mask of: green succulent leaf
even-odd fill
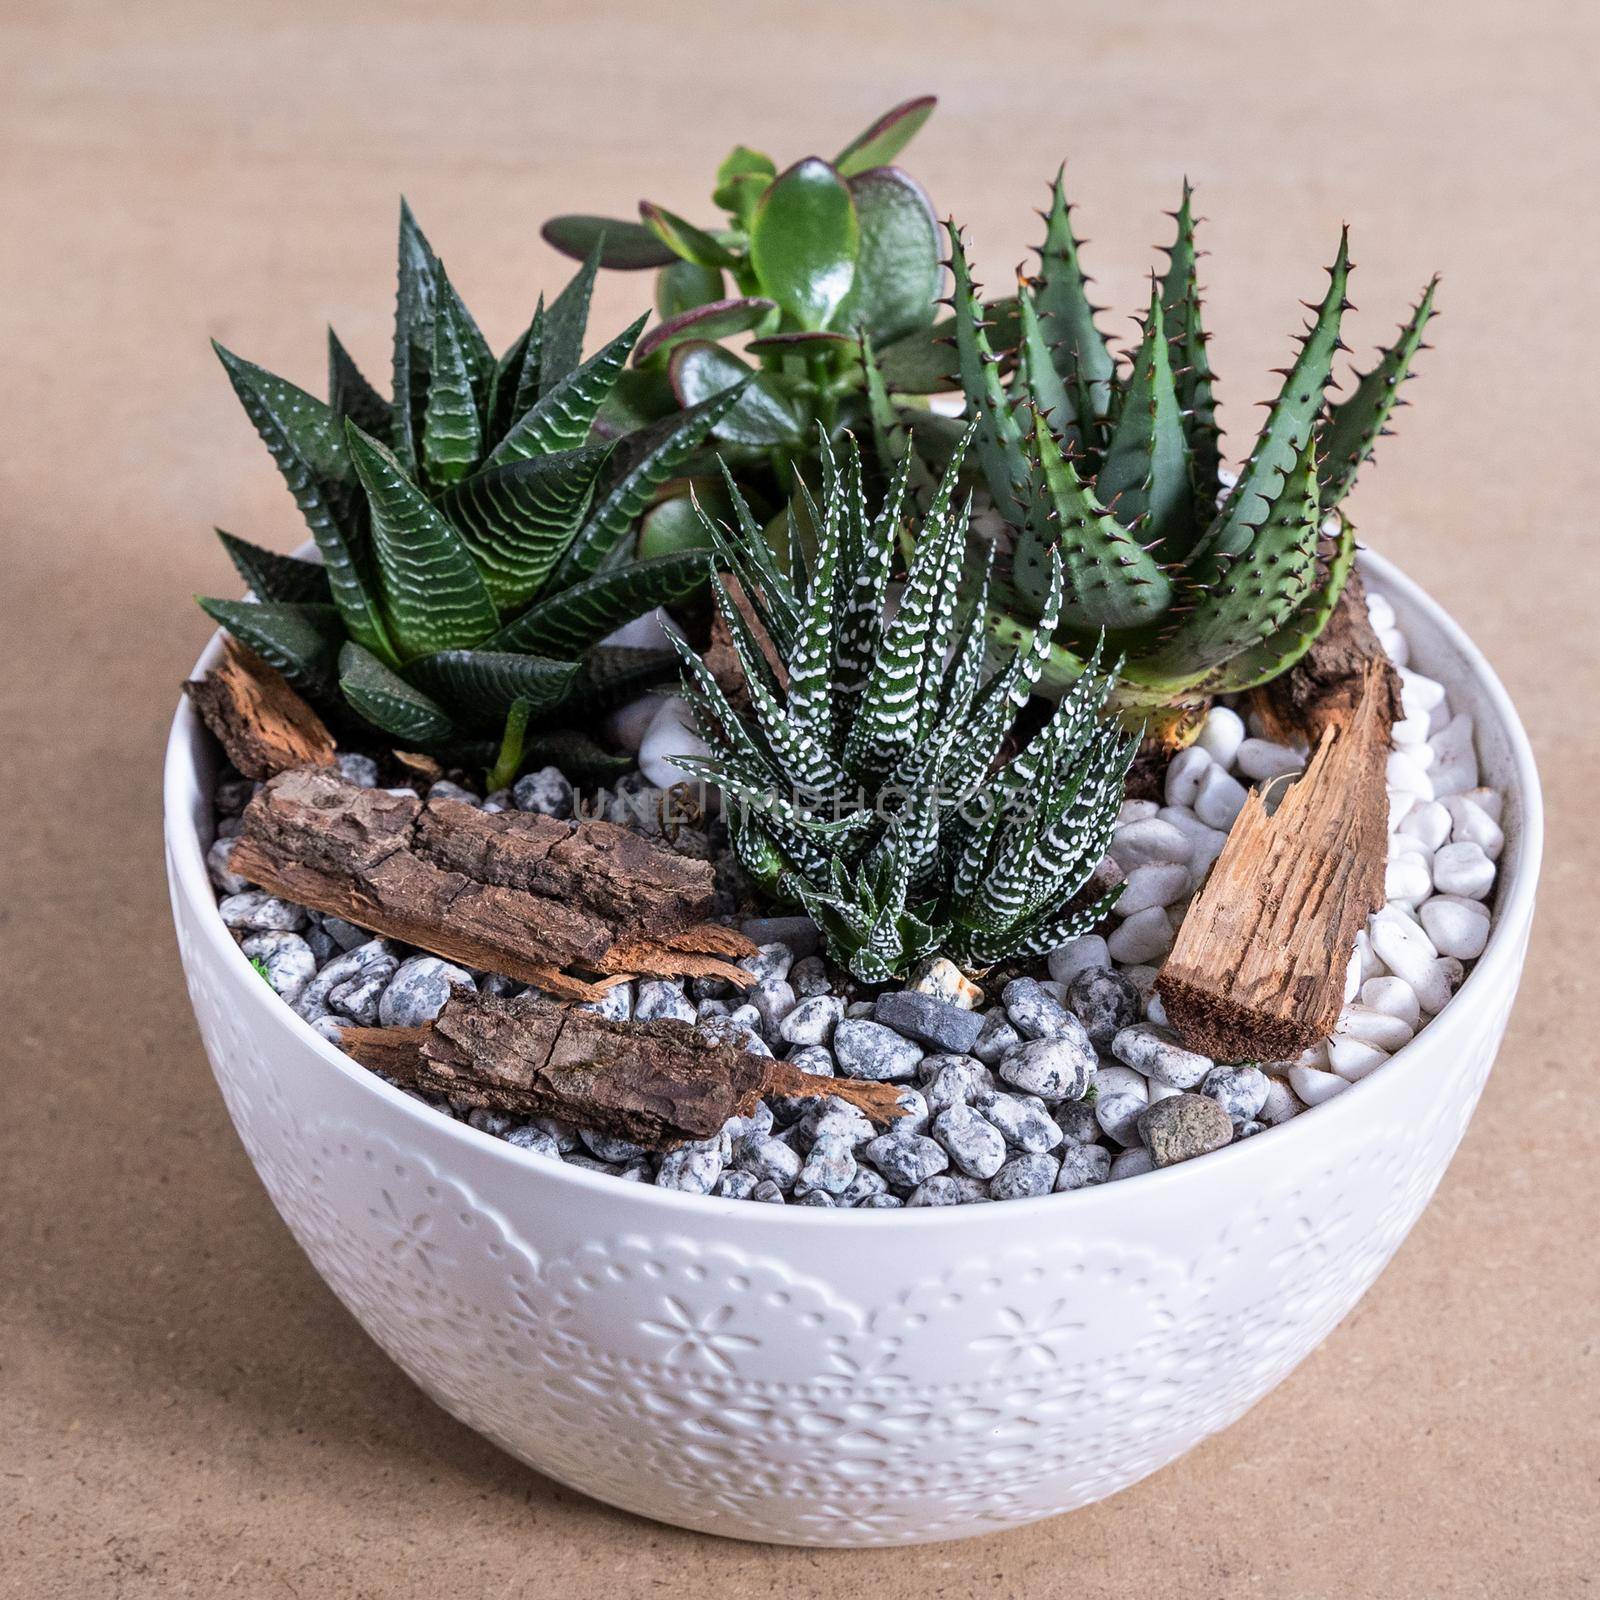
[[[519,698],[513,702],[506,715],[499,745],[494,762],[485,775],[485,793],[492,795],[510,787],[521,771],[524,759],[528,726],[533,713],[531,701]]]
[[[715,436],[730,443],[764,447],[801,445],[805,436],[805,419],[769,374],[758,374],[736,355],[706,340],[680,343],[673,352],[669,370],[674,391],[683,406],[693,406],[742,387],[737,402],[728,409],[713,430]]]
[[[332,603],[326,568],[317,563],[283,555],[255,545],[217,528],[217,535],[239,575],[258,600],[275,603]]]
[[[376,437],[389,438],[392,425],[391,406],[365,378],[331,327],[328,331],[329,401],[333,413],[341,419],[348,418]]]
[[[699,588],[707,581],[709,569],[704,552],[692,551],[637,561],[588,577],[540,601],[502,628],[488,643],[491,649],[574,657],[631,620],[659,606],[675,604]]]
[[[474,349],[465,313],[447,281],[442,266],[436,263],[434,340],[422,438],[422,463],[430,484],[443,488],[460,481],[476,466],[484,451],[483,423],[478,404],[479,385],[485,393],[489,384],[479,362],[488,352]]]
[[[1164,563],[1183,559],[1193,542],[1194,502],[1193,467],[1170,360],[1159,289],[1154,283],[1146,325],[1119,416],[1095,484],[1096,496],[1125,527],[1137,529],[1143,542],[1157,541],[1156,558]]]
[[[670,351],[675,346],[691,339],[718,340],[746,332],[757,327],[778,309],[773,301],[757,297],[742,297],[713,301],[693,308],[660,323],[640,340],[633,357],[635,366],[641,365],[659,353]]]
[[[351,459],[369,498],[378,578],[390,633],[402,661],[480,643],[496,630],[498,618],[492,597],[463,540],[404,473],[395,455],[351,424],[346,423]]]
[[[588,360],[546,389],[532,409],[522,414],[486,459],[485,466],[494,467],[578,448],[586,442],[598,414],[615,387],[647,318],[642,316]]]
[[[600,247],[597,243],[574,276],[545,310],[542,324],[537,374],[539,399],[545,398],[577,370],[581,359],[593,290],[600,263]],[[518,396],[518,416],[522,414],[527,387],[521,385]]]
[[[351,637],[387,659],[392,651],[371,585],[364,536],[366,509],[345,443],[343,423],[324,402],[213,343],[246,412],[271,453],[322,554],[331,589]]]
[[[415,660],[405,670],[406,681],[449,710],[456,725],[468,733],[498,732],[517,700],[525,703],[532,715],[543,716],[564,702],[579,676],[581,665],[574,659],[553,659],[537,654],[491,650],[449,650]]]
[[[444,742],[455,732],[454,724],[444,709],[354,641],[346,640],[338,655],[339,687],[347,703],[376,728],[396,739],[422,746]]]
[[[723,520],[731,518],[732,508],[721,480],[705,476],[668,482],[641,521],[636,546],[637,555],[641,558],[699,550],[709,552],[714,546],[706,528],[706,516]]]
[[[586,652],[566,701],[569,714],[602,712],[629,701],[651,688],[668,682],[676,676],[679,663],[674,650],[598,644]]]
[[[1025,283],[1019,283],[1017,302],[1019,334],[1017,375],[1010,392],[1013,397],[1023,396],[1046,421],[1069,454],[1079,454],[1084,444],[1077,420],[1076,399],[1061,379],[1044,336],[1033,295]]]
[[[902,102],[879,117],[845,146],[833,163],[842,176],[847,178],[890,163],[905,148],[931,115],[937,104],[936,96],[925,95]]]
[[[771,157],[739,144],[719,166],[712,198],[714,204],[731,214],[741,228],[747,228],[762,195],[778,171]]]
[[[393,362],[392,449],[404,468],[411,473],[418,471],[420,421],[426,405],[436,319],[436,258],[406,202],[402,198],[399,225],[398,283]]]
[[[458,534],[479,569],[495,605],[503,613],[525,606],[536,596],[574,539],[590,504],[598,477],[612,451],[611,445],[595,445],[486,468],[442,495],[436,508]]]
[[[1197,275],[1197,257],[1191,188],[1185,180],[1179,211],[1176,215],[1176,239],[1169,252],[1169,268],[1162,285],[1162,303],[1180,409],[1193,460],[1197,501],[1208,522],[1219,490],[1220,439],[1213,388],[1215,380],[1208,355]]]
[[[1331,406],[1319,436],[1321,501],[1324,509],[1335,507],[1350,489],[1363,462],[1368,459],[1400,400],[1399,393],[1417,353],[1423,348],[1422,335],[1431,315],[1438,282],[1437,276],[1425,287],[1422,297],[1394,344],[1382,351],[1378,365],[1360,377],[1355,390],[1344,400]]]
[[[696,307],[724,299],[724,278],[720,269],[701,266],[693,262],[675,260],[657,274],[654,297],[657,314],[664,321],[669,321]]]
[[[314,700],[326,699],[335,689],[339,651],[345,633],[337,608],[319,602],[265,603],[201,597],[197,602],[214,621],[275,668],[295,687]]]
[[[745,348],[747,353],[764,358],[782,358],[790,356],[835,358],[846,350],[853,350],[859,342],[855,336],[831,330],[799,330],[766,334],[749,341]]]
[[[814,156],[797,163],[775,179],[760,202],[750,228],[750,259],[764,292],[776,302],[799,329],[827,328],[854,285],[861,230],[850,191],[832,166]]]
[[[540,229],[543,239],[562,254],[579,261],[585,261],[599,248],[599,266],[612,270],[642,270],[666,266],[675,259],[674,253],[649,229],[637,222],[584,214],[570,214],[550,218]]]
[[[1063,166],[1055,177],[1035,293],[1041,324],[1061,378],[1075,392],[1077,417],[1083,427],[1110,415],[1116,364],[1105,338],[1094,323],[1095,309],[1087,299],[1087,286],[1065,196]]]
[[[892,393],[913,394],[933,394],[961,388],[957,346],[957,317],[951,316],[887,345],[875,352],[886,384]],[[991,351],[1002,357],[1017,349],[1021,334],[1017,301],[1010,297],[984,303],[978,310]]]
[[[847,185],[859,219],[860,241],[852,290],[831,320],[834,326],[852,331],[863,326],[877,344],[891,342],[933,323],[942,276],[938,228],[932,204],[919,184],[895,168],[880,167],[851,176]]]
[[[537,403],[543,345],[545,310],[541,294],[530,324],[497,362],[490,381],[485,438],[491,448],[501,440],[514,421]]]
[[[709,233],[653,202],[641,201],[639,207],[645,228],[677,256],[706,268],[727,269],[737,266],[737,260],[730,251]]]

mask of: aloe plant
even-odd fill
[[[1092,660],[1039,733],[1007,762],[1000,759],[1015,720],[1045,665],[1063,586],[1059,570],[1034,639],[985,677],[984,588],[961,598],[968,509],[953,502],[964,446],[958,446],[921,525],[897,605],[889,606],[891,570],[908,503],[909,467],[901,465],[877,514],[868,513],[859,451],[846,439],[842,472],[824,438],[820,503],[809,508],[817,531],[814,560],[792,578],[782,574],[742,496],[732,490],[736,532],[706,524],[720,563],[736,577],[778,659],[769,662],[756,633],[721,584],[712,586],[748,685],[751,715],[739,716],[699,656],[682,644],[686,694],[711,755],[693,766],[723,790],[737,857],[759,886],[804,905],[821,929],[832,957],[864,982],[886,982],[937,949],[970,968],[1046,951],[1094,926],[1116,898],[1081,893],[1107,846],[1136,742],[1096,716],[1108,686]]]
[[[1102,636],[1122,659],[1112,699],[1130,725],[1147,721],[1170,739],[1179,739],[1211,695],[1257,687],[1293,665],[1328,621],[1354,561],[1354,531],[1339,506],[1392,416],[1432,312],[1436,280],[1429,284],[1394,344],[1341,402],[1327,401],[1351,266],[1342,236],[1327,288],[1247,460],[1231,483],[1223,474],[1212,367],[1202,322],[1191,192],[1185,184],[1166,272],[1153,278],[1141,339],[1122,365],[1097,327],[1059,173],[1054,185],[1038,273],[1018,284],[1013,358],[1003,359],[977,295],[960,232],[950,225],[956,367],[988,496],[1010,530],[1010,553],[992,585],[991,632],[1001,642],[1028,636],[1052,606],[1058,567],[1065,582],[1055,640],[1039,686],[1058,693],[1086,670],[1090,650]],[[893,406],[891,379],[873,385],[879,449],[890,458],[940,455],[938,432]]]
[[[205,611],[338,721],[416,748],[456,751],[500,740],[499,777],[515,766],[529,731],[577,718],[672,668],[671,652],[597,648],[598,642],[632,617],[685,598],[705,581],[703,560],[683,554],[628,560],[628,540],[654,493],[677,473],[739,399],[737,386],[620,439],[595,443],[591,432],[643,331],[643,316],[585,360],[581,355],[598,258],[596,254],[496,359],[405,204],[401,206],[392,401],[376,392],[332,333],[327,403],[219,346],[216,350],[245,409],[273,456],[319,548],[320,564],[281,556],[222,533],[223,543],[255,596],[249,600],[201,599]],[[568,762],[601,761],[597,748],[567,736]]]
[[[861,347],[872,351],[901,394],[945,388],[952,368],[944,330],[934,327],[943,276],[935,212],[920,186],[892,163],[935,109],[932,95],[896,105],[828,160],[812,155],[780,172],[771,157],[740,144],[719,167],[711,199],[725,213],[720,224],[698,227],[653,201],[640,202],[640,222],[594,216],[560,216],[544,224],[544,238],[578,259],[598,250],[601,265],[622,270],[657,269],[656,306],[663,320],[639,342],[613,412],[619,421],[656,420],[746,383],[743,394],[712,430],[746,493],[769,511],[787,499],[790,467],[798,462],[815,476],[814,439],[865,424],[867,401]],[[642,553],[693,546],[704,536],[690,494],[728,510],[714,466],[704,460],[652,509],[640,533]],[[742,355],[726,341],[748,337]]]

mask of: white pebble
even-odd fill
[[[1388,831],[1392,836],[1419,803],[1416,795],[1392,789],[1386,790],[1388,805]]]
[[[1202,823],[1223,831],[1229,830],[1245,804],[1247,792],[1237,780],[1213,764],[1204,774],[1194,802],[1195,813]]]
[[[1203,780],[1214,764],[1210,755],[1197,745],[1192,745],[1177,753],[1169,763],[1165,777],[1164,794],[1167,805],[1192,807],[1199,793]]]
[[[1379,593],[1369,592],[1366,598],[1369,618],[1376,631],[1394,630],[1397,624],[1397,619],[1391,603],[1386,597]]]
[[[1169,1020],[1158,992],[1153,987],[1144,999],[1144,1013],[1146,1020],[1159,1027],[1168,1027]]]
[[[1125,1147],[1138,1143],[1137,1119],[1147,1107],[1149,1100],[1149,1086],[1143,1075],[1126,1066],[1106,1065],[1099,1067],[1094,1080],[1097,1092],[1094,1108],[1097,1121],[1104,1132]]]
[[[1123,1151],[1112,1160],[1108,1182],[1144,1174],[1154,1170],[1154,1159],[1142,1144]]]
[[[1191,872],[1196,882],[1203,877],[1226,845],[1227,832],[1206,825],[1187,808],[1167,806],[1162,808],[1159,819],[1174,827],[1185,836],[1191,847],[1189,862]]]
[[[1290,1086],[1299,1099],[1309,1106],[1318,1105],[1347,1089],[1350,1085],[1346,1079],[1334,1073],[1320,1070],[1312,1067],[1296,1065],[1289,1070],[1288,1077]]]
[[[1423,801],[1431,801],[1434,797],[1433,785],[1428,773],[1408,751],[1393,750],[1387,758],[1386,782],[1389,789],[1413,794]]]
[[[1414,1030],[1420,1023],[1420,1010],[1415,993],[1403,980],[1392,976],[1370,978],[1362,984],[1359,997],[1362,1005],[1371,1010],[1398,1018]]]
[[[1105,939],[1098,935],[1088,933],[1050,952],[1047,963],[1050,977],[1056,984],[1069,985],[1080,972],[1090,968],[1110,968],[1111,960]]]
[[[637,753],[649,727],[659,713],[666,697],[659,694],[649,694],[633,701],[612,712],[606,721],[605,730],[607,737],[627,753]]]
[[[1187,867],[1174,863],[1151,863],[1136,868],[1128,873],[1122,894],[1114,908],[1116,914],[1125,918],[1152,907],[1166,908],[1183,897],[1190,889],[1190,873]]]
[[[1187,865],[1192,853],[1189,841],[1179,829],[1157,817],[1151,817],[1117,828],[1113,834],[1109,853],[1125,873],[1138,866],[1156,862],[1170,862]]]
[[[1403,706],[1408,716],[1419,713],[1427,713],[1444,704],[1447,692],[1442,684],[1414,671],[1402,669],[1400,673]]]
[[[1446,844],[1433,857],[1433,881],[1441,893],[1477,900],[1484,898],[1493,886],[1496,873],[1494,864],[1479,845],[1470,841]]]
[[[1403,835],[1420,840],[1427,850],[1435,851],[1449,839],[1452,825],[1452,815],[1445,805],[1437,801],[1430,801],[1415,806],[1401,823],[1398,831]]]
[[[1371,916],[1368,925],[1368,934],[1373,952],[1393,973],[1410,984],[1422,999],[1421,983],[1426,980],[1437,957],[1437,951],[1422,928],[1393,907],[1386,906]]]
[[[1480,787],[1468,791],[1461,797],[1482,809],[1495,823],[1503,826],[1503,796],[1498,790],[1488,787]]]
[[[1471,842],[1477,844],[1491,861],[1498,860],[1504,849],[1504,834],[1497,821],[1477,803],[1464,795],[1449,795],[1442,803],[1446,809],[1451,825],[1449,840],[1455,843]]]
[[[1486,946],[1490,930],[1490,916],[1479,902],[1441,895],[1424,903],[1420,913],[1423,927],[1441,955],[1464,960],[1476,959]]]
[[[1372,1044],[1360,1040],[1336,1037],[1329,1041],[1328,1052],[1330,1063],[1336,1076],[1348,1083],[1354,1083],[1389,1060],[1389,1053]]]
[[[1435,755],[1430,774],[1435,796],[1462,793],[1474,789],[1478,783],[1477,761],[1473,745],[1473,721],[1469,714],[1461,713],[1453,718],[1443,729],[1429,740],[1429,747]]]
[[[1252,738],[1243,741],[1236,754],[1235,763],[1238,770],[1253,781],[1267,781],[1287,774],[1303,771],[1307,760],[1306,755],[1297,749],[1266,739]]]
[[[644,734],[638,753],[639,768],[644,777],[657,788],[668,789],[679,783],[693,783],[694,775],[676,764],[676,758],[686,756],[703,758],[709,754],[708,748],[692,724],[692,715],[686,702],[678,695],[666,700]]]
[[[1343,998],[1343,1003],[1347,1005],[1353,1001],[1363,981],[1363,959],[1361,950],[1357,947],[1353,951],[1346,970]]]
[[[1402,902],[1414,906],[1419,904],[1431,894],[1434,886],[1426,858],[1421,853],[1407,852],[1388,862],[1385,873],[1384,893],[1386,900]]]
[[[1115,823],[1115,827],[1121,827],[1131,823],[1150,819],[1157,814],[1159,807],[1155,801],[1144,799],[1131,799],[1122,801]]]
[[[1174,933],[1166,911],[1162,907],[1154,906],[1128,917],[1107,939],[1107,949],[1116,961],[1136,966],[1165,958],[1172,948]]]
[[[1246,734],[1244,723],[1235,711],[1225,706],[1214,706],[1209,712],[1195,743],[1223,768],[1231,768]]]
[[[1426,744],[1431,731],[1431,716],[1427,713],[1417,713],[1402,718],[1391,725],[1391,739],[1396,745],[1414,746]]]
[[[1374,1046],[1388,1053],[1398,1050],[1411,1041],[1415,1029],[1399,1017],[1358,1004],[1347,1007],[1338,1024],[1335,1037],[1329,1041],[1330,1060],[1334,1060],[1335,1070],[1339,1070],[1333,1047],[1341,1039],[1351,1039]]]
[[[1404,635],[1394,628],[1380,628],[1376,630],[1381,644],[1392,662],[1398,667],[1405,667],[1409,661],[1409,645]]]

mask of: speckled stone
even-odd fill
[[[1138,1022],[1141,1012],[1141,998],[1138,988],[1121,974],[1110,968],[1090,967],[1080,972],[1068,987],[1067,1006],[1077,1016],[1092,1042],[1100,1048],[1108,1047],[1119,1031]]]
[[[911,1077],[925,1054],[918,1045],[878,1022],[864,1018],[847,1018],[836,1025],[833,1040],[833,1052],[840,1071],[847,1077],[873,1081],[888,1081]]]
[[[1232,1141],[1234,1129],[1227,1112],[1214,1100],[1200,1094],[1181,1093],[1156,1101],[1139,1118],[1139,1133],[1155,1167],[1164,1168],[1222,1148]]]

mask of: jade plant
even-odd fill
[[[865,982],[887,982],[936,950],[971,968],[1042,953],[1095,926],[1116,898],[1085,891],[1107,845],[1137,741],[1097,716],[1108,687],[1094,659],[1025,748],[1003,760],[1018,715],[1045,664],[1063,590],[1057,569],[1032,643],[986,676],[985,581],[962,597],[969,505],[954,502],[963,449],[958,446],[923,520],[896,604],[891,605],[891,575],[908,501],[908,467],[901,466],[877,515],[868,514],[859,451],[846,439],[842,472],[823,439],[821,502],[808,508],[817,531],[814,559],[792,578],[780,571],[742,496],[732,490],[735,530],[707,526],[720,563],[736,580],[775,659],[722,583],[712,587],[749,690],[750,714],[740,715],[698,655],[682,644],[686,694],[710,754],[692,767],[722,788],[738,860],[757,885],[803,906],[820,927],[832,958]]]
[[[1126,719],[1178,740],[1211,695],[1250,689],[1282,673],[1306,651],[1329,619],[1354,561],[1354,534],[1338,507],[1394,412],[1433,308],[1435,282],[1428,285],[1396,341],[1341,402],[1327,401],[1350,270],[1346,237],[1341,239],[1328,286],[1237,480],[1224,476],[1207,337],[1202,324],[1191,194],[1186,184],[1165,274],[1153,278],[1141,337],[1127,364],[1119,364],[1097,326],[1058,173],[1037,274],[1018,283],[1013,357],[1002,357],[977,298],[961,235],[950,226],[956,365],[988,497],[1010,531],[1011,552],[992,588],[991,631],[1001,642],[1029,632],[1052,608],[1058,567],[1064,584],[1054,645],[1040,687],[1058,692],[1085,670],[1090,651],[1102,637],[1122,660],[1111,700]],[[877,385],[875,418],[881,448],[889,456],[939,455],[938,433],[888,405],[888,385]]]
[[[943,275],[939,234],[932,207],[919,185],[891,163],[932,113],[936,100],[926,95],[893,108],[845,146],[832,161],[811,155],[780,172],[772,158],[740,144],[719,167],[711,200],[724,213],[721,223],[701,228],[653,201],[640,202],[640,222],[585,215],[553,217],[542,232],[553,246],[581,259],[597,251],[601,266],[626,270],[657,268],[656,305],[662,321],[640,341],[607,421],[651,422],[747,383],[742,395],[713,428],[716,444],[749,495],[769,511],[787,499],[791,464],[814,473],[817,426],[827,438],[866,420],[861,344],[874,351],[902,393],[942,386],[949,362],[932,332]],[[705,458],[654,507],[640,534],[644,553],[696,544],[703,535],[689,496],[727,511],[715,465]],[[748,336],[742,355],[725,341]]]
[[[217,345],[231,383],[282,473],[318,545],[320,564],[277,555],[223,533],[220,537],[255,598],[199,602],[217,622],[276,667],[335,723],[412,748],[471,756],[498,744],[497,779],[513,776],[532,730],[572,724],[673,666],[672,652],[596,648],[605,635],[654,607],[682,600],[704,583],[704,560],[683,553],[632,561],[627,540],[654,493],[680,470],[739,397],[735,388],[622,438],[596,443],[591,431],[644,327],[643,316],[584,361],[582,347],[598,260],[595,256],[497,359],[408,210],[402,204],[392,401],[375,391],[331,332],[327,403]],[[604,764],[597,746],[568,731],[562,745],[569,765]]]

